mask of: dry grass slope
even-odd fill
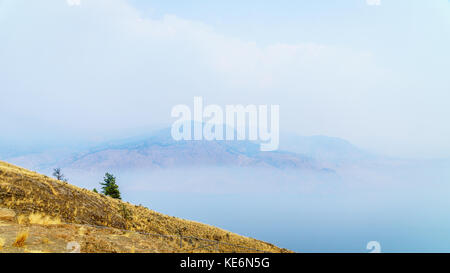
[[[168,216],[151,210],[142,206],[137,206],[101,195],[88,190],[79,188],[64,182],[58,181],[37,173],[5,163],[0,161],[0,207],[11,209],[16,212],[17,225],[31,227],[37,229],[33,225],[49,226],[53,229],[63,229],[72,230],[70,234],[77,239],[86,241],[84,245],[87,252],[121,252],[125,251],[134,252],[136,244],[142,243],[151,252],[256,252],[226,244],[238,245],[268,252],[290,252],[285,249],[281,249],[271,244],[242,236],[208,225]],[[187,238],[183,240],[183,245],[180,249],[178,238],[152,238],[134,233],[135,231],[163,235],[176,235],[183,229],[183,236],[197,237],[222,242],[219,250],[215,248],[201,248],[206,242]],[[113,243],[110,235],[106,236],[100,244],[109,245],[103,247],[96,244],[105,232],[122,236],[120,241]],[[130,237],[134,238],[135,244],[126,248],[120,246],[120,242]],[[112,228],[107,231],[86,225],[92,225]],[[23,237],[19,240],[18,245],[24,245],[27,238]],[[86,236],[90,236],[89,241],[84,240]],[[89,230],[87,234],[79,230]],[[119,230],[127,230],[131,233],[124,232]],[[145,252],[145,247],[140,249]]]

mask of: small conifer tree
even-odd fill
[[[119,187],[116,183],[116,179],[112,174],[108,173],[106,173],[104,178],[104,182],[99,184],[103,185],[102,186],[102,193],[107,196],[109,196],[116,199],[121,199],[120,190],[119,192]]]

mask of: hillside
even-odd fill
[[[281,249],[271,244],[254,239],[245,237],[208,225],[164,215],[144,207],[134,205],[83,189],[50,178],[0,161],[0,252],[66,252],[67,243],[75,241],[81,245],[81,252],[257,252],[261,251],[270,252],[290,252],[285,249]]]
[[[221,166],[224,167],[249,167],[311,169],[315,168],[313,160],[307,157],[292,153],[279,151],[273,152],[261,152],[259,145],[248,141],[174,141],[170,135],[170,131],[168,129],[160,131],[154,135],[144,139],[117,144],[112,143],[108,145],[97,147],[86,153],[81,153],[63,163],[65,168],[89,170],[98,169],[111,169],[115,170],[132,169],[158,169],[188,167]]]

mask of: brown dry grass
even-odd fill
[[[28,239],[29,234],[28,230],[21,230],[23,231],[19,231],[13,244],[11,244],[15,247],[24,247],[27,239]]]
[[[281,249],[269,243],[238,235],[213,226],[169,216],[156,212],[142,206],[137,206],[77,187],[22,168],[17,167],[0,161],[0,206],[12,209],[19,215],[17,219],[18,223],[24,225],[41,225],[45,226],[58,225],[65,223],[103,226],[118,229],[156,234],[175,235],[182,231],[183,236],[189,236],[212,240],[262,250],[268,252],[290,252],[285,249]],[[183,249],[179,249],[179,241],[175,238],[165,238],[164,243],[168,247],[162,252],[191,252],[191,249],[200,247],[206,243],[193,239],[183,239]],[[91,241],[84,246],[90,253],[100,249],[113,252],[115,248],[111,240],[99,239],[92,235]],[[249,252],[249,250],[232,246],[222,245],[220,252]],[[212,248],[197,249],[195,252],[215,252]],[[76,230],[84,236],[91,236],[85,234],[86,230]],[[140,241],[136,241],[137,247]],[[130,252],[135,251],[131,247]]]

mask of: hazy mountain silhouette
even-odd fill
[[[261,152],[259,144],[248,141],[177,141],[173,140],[170,134],[170,129],[165,129],[160,131],[149,137],[140,140],[112,142],[98,147],[87,153],[77,155],[71,162],[67,162],[67,167],[78,169],[95,169],[100,168],[105,169],[114,169],[169,168],[197,166],[195,167],[212,166],[231,167],[231,166],[254,167],[295,168],[305,168],[312,169],[317,168],[312,158],[294,153],[280,151],[274,152]]]
[[[56,166],[66,168],[85,170],[140,169],[165,169],[181,167],[256,167],[286,169],[299,169],[322,170],[334,167],[344,163],[359,161],[372,158],[370,154],[362,151],[350,143],[342,139],[323,136],[317,136],[305,137],[288,135],[280,139],[280,151],[268,152],[261,152],[259,143],[247,141],[176,141],[171,137],[170,128],[155,131],[150,134],[109,141],[90,147],[84,146],[78,149],[54,150],[39,152],[32,151],[27,154],[25,150],[21,155],[13,157],[2,157],[2,159],[36,170],[48,170]]]

